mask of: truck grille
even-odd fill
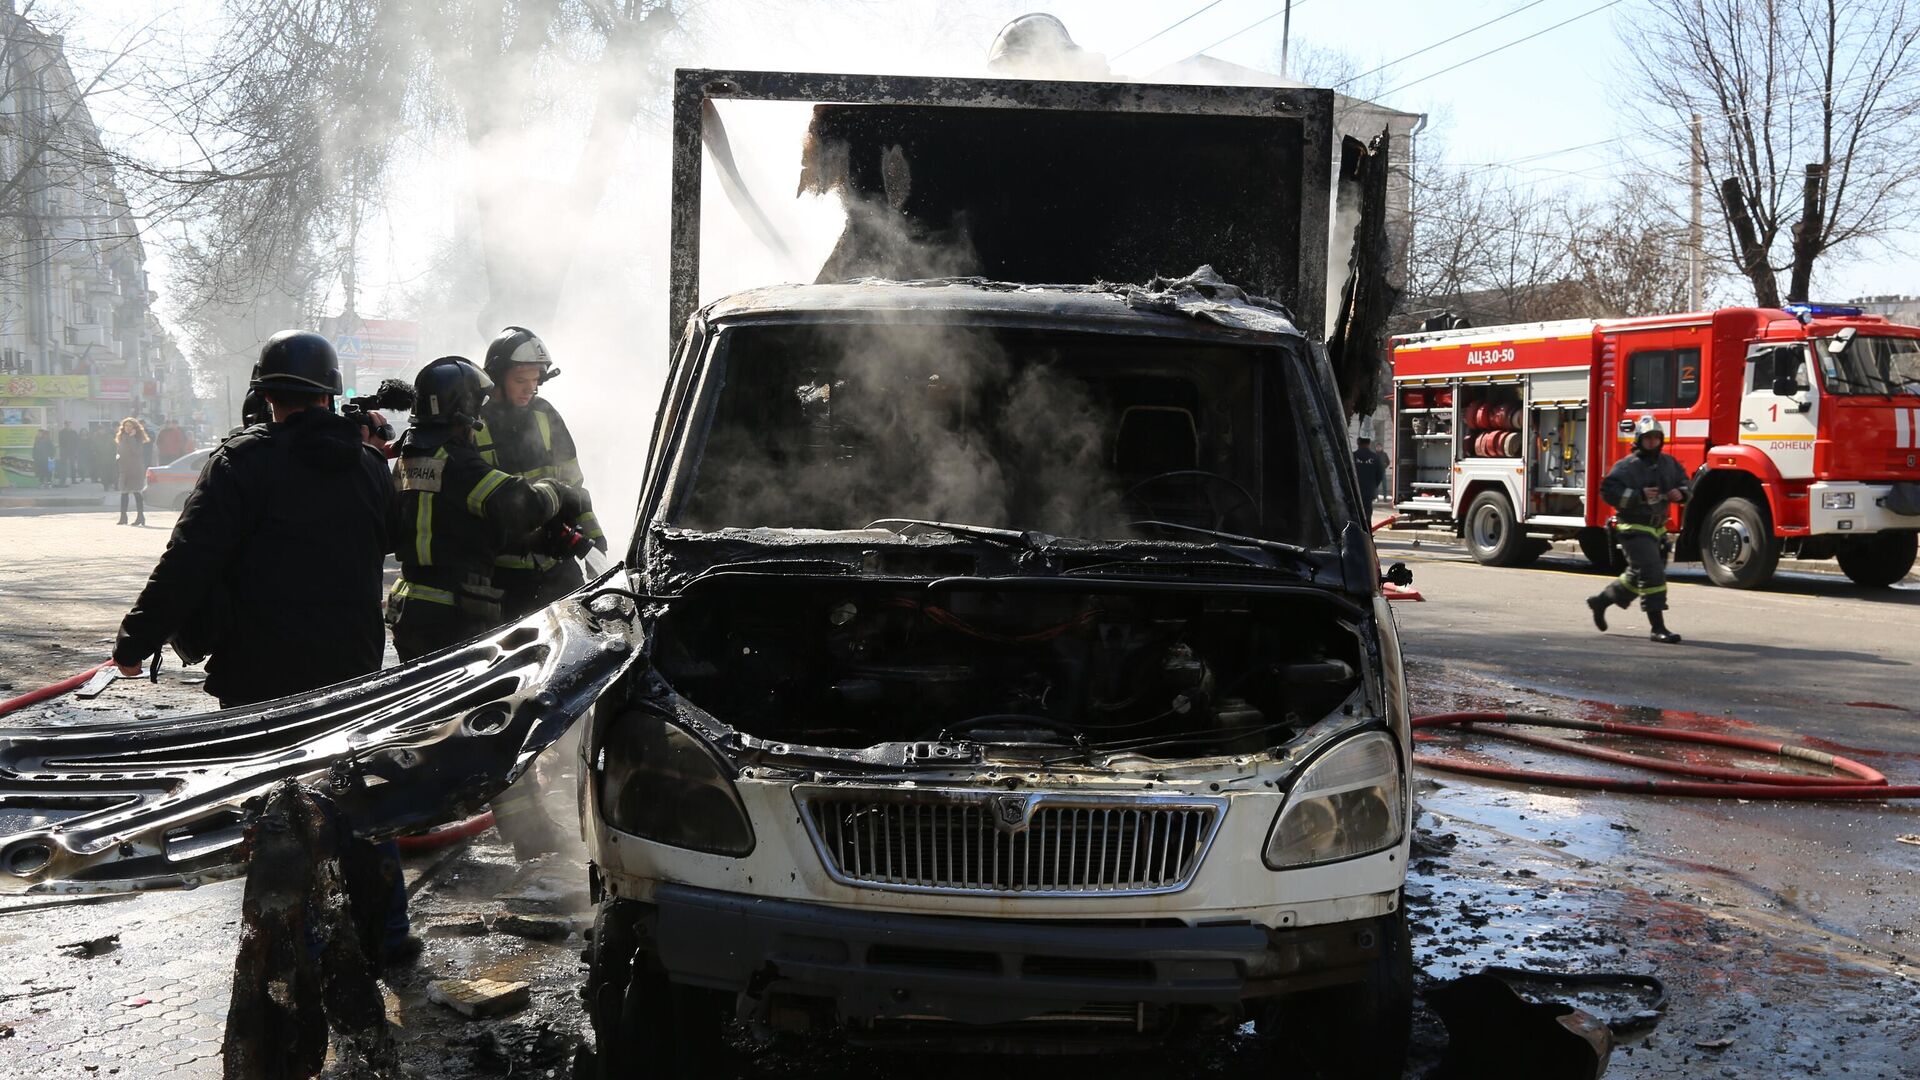
[[[809,831],[828,871],[842,883],[886,889],[980,894],[1135,895],[1177,891],[1189,885],[1214,835],[1223,807],[1221,801],[1184,797],[1076,797],[917,789],[902,792],[804,786],[796,792]]]

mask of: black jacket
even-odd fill
[[[119,663],[138,664],[211,608],[222,611],[209,647],[207,690],[226,704],[251,703],[320,687],[380,669],[384,645],[381,592],[384,557],[392,547],[388,529],[392,489],[384,457],[363,445],[357,425],[324,409],[310,409],[281,423],[256,425],[230,438],[213,452],[188,498],[162,556],[120,629],[113,657]]]
[[[1616,509],[1618,520],[1626,524],[1665,525],[1669,503],[1664,493],[1677,489],[1683,493],[1682,503],[1689,490],[1689,480],[1683,467],[1672,456],[1662,453],[1647,458],[1636,451],[1619,461],[1602,481],[1601,497]],[[1650,501],[1645,498],[1643,488],[1656,487],[1662,495]]]
[[[1384,464],[1380,455],[1370,447],[1355,449],[1353,454],[1357,478],[1363,489],[1378,489],[1384,478]]]

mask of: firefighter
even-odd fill
[[[278,698],[378,671],[384,644],[380,607],[382,568],[387,550],[391,489],[383,459],[363,448],[359,430],[327,407],[341,389],[337,357],[325,337],[304,331],[282,331],[264,344],[252,388],[264,394],[272,422],[247,428],[224,441],[211,455],[186,502],[158,564],[121,626],[112,657],[124,674],[137,674],[142,664],[183,631],[193,632],[192,654],[208,656],[205,689],[227,708]]]
[[[1611,605],[1625,609],[1637,596],[1651,626],[1650,639],[1662,643],[1678,643],[1683,639],[1665,626],[1668,590],[1664,568],[1669,549],[1666,527],[1669,504],[1683,504],[1689,496],[1688,477],[1676,459],[1663,453],[1664,434],[1658,421],[1649,413],[1637,419],[1632,453],[1618,462],[1601,483],[1601,496],[1618,511],[1614,525],[1628,569],[1599,594],[1587,599],[1596,627],[1607,631],[1606,612]]]
[[[495,384],[465,357],[438,358],[420,371],[415,384],[418,397],[409,431],[399,441],[392,482],[396,491],[394,530],[402,577],[389,598],[388,621],[393,628],[395,649],[403,662],[481,634],[504,621],[501,590],[493,584],[495,560],[503,554],[524,554],[537,544],[539,532],[552,521],[576,519],[586,505],[583,492],[551,478],[529,480],[489,466],[475,445],[477,432],[484,431],[483,406]]]
[[[538,396],[539,387],[559,374],[544,343],[526,327],[508,326],[490,343],[483,366],[496,388],[481,417],[485,424],[477,436],[477,446],[485,463],[528,480],[554,479],[586,495],[575,444],[563,419],[550,403]],[[506,619],[520,618],[579,588],[585,581],[577,561],[537,552],[502,553],[495,564],[494,585],[504,593],[502,605]],[[605,552],[608,541],[588,502],[572,523],[595,548]]]
[[[577,520],[586,508],[584,493],[549,477],[531,481],[489,466],[475,446],[477,432],[484,432],[483,406],[494,385],[485,373],[463,357],[442,357],[423,369],[416,380],[417,399],[410,430],[399,440],[393,483],[400,493],[395,524],[402,578],[391,595],[389,613],[396,651],[403,662],[483,633],[503,622],[502,591],[493,584],[498,557],[527,554],[535,545],[534,536],[555,521]],[[522,858],[532,858],[559,849],[558,833],[542,809],[536,772],[531,770],[492,803],[497,827]]]

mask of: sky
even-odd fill
[[[1601,186],[1630,171],[1675,168],[1671,152],[1641,136],[1617,105],[1631,90],[1623,32],[1646,13],[1639,0],[1294,0],[1290,32],[1297,47],[1343,50],[1369,68],[1427,49],[1382,71],[1385,104],[1433,118],[1420,150],[1464,167],[1485,168],[1522,182]],[[1116,72],[1140,78],[1197,52],[1256,68],[1277,70],[1283,30],[1282,0],[955,0],[711,0],[700,13],[707,38],[690,59],[703,64],[860,70],[953,66],[972,58],[928,55],[916,47],[935,36],[977,38],[981,55],[1003,18],[1026,9],[1058,14],[1083,47],[1106,55]],[[206,45],[207,28],[217,24],[218,0],[37,0],[42,9],[72,12],[76,50],[110,48],[137,27],[145,27],[149,50],[191,52]],[[1823,266],[1817,291],[1829,297],[1920,292],[1920,236],[1910,233],[1882,249],[1861,251]],[[371,281],[409,278],[432,245],[402,228],[389,228],[386,246],[362,273]],[[430,221],[448,211],[427,191],[395,193],[395,221]],[[71,59],[82,74],[105,53],[76,51]],[[115,130],[110,98],[99,119]],[[156,275],[164,291],[164,259]]]

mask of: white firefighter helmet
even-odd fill
[[[1651,414],[1642,414],[1635,423],[1634,430],[1634,444],[1636,448],[1640,446],[1643,439],[1650,434],[1657,436],[1664,442],[1665,433],[1659,421]]]

